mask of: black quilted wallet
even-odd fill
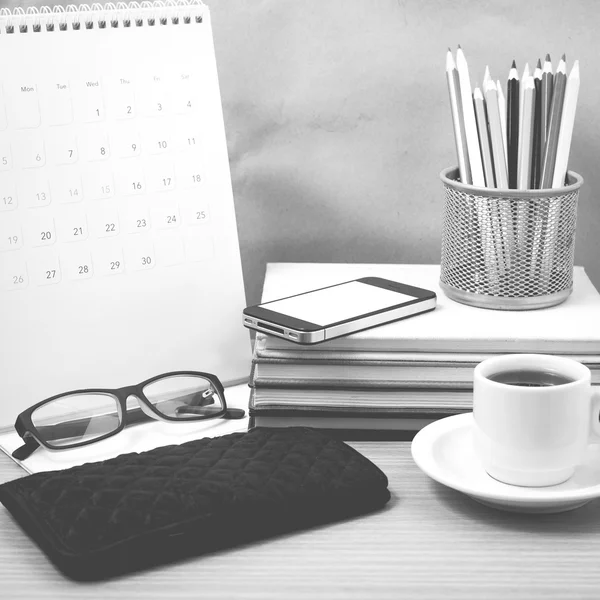
[[[279,534],[368,512],[383,506],[390,498],[387,479],[383,472],[353,448],[312,429],[295,428],[258,428],[217,438],[208,438],[140,453],[124,454],[110,460],[86,464],[66,470],[35,474],[0,485],[0,500],[61,571],[76,580],[97,580]]]

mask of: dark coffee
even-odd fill
[[[576,380],[563,375],[553,372],[538,370],[508,370],[489,375],[488,379],[502,384],[525,387],[547,387],[561,385],[571,383]]]

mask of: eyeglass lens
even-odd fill
[[[215,416],[223,412],[224,406],[220,395],[211,381],[200,376],[180,375],[174,375],[162,378],[146,385],[143,389],[144,395],[157,411],[168,417],[182,420],[203,417]]]
[[[34,411],[31,416],[33,424],[36,428],[41,440],[53,446],[62,447],[95,440],[118,429],[122,418],[118,401],[116,397],[110,394],[100,393],[80,393],[63,396],[45,404]]]

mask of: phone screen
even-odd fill
[[[312,323],[323,326],[342,321],[401,304],[415,299],[415,297],[361,282],[353,281],[339,285],[259,305],[263,308]]]

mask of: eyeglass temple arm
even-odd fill
[[[227,411],[225,415],[225,418],[230,419],[240,419],[245,417],[245,412],[243,409],[233,408],[227,408]]]
[[[224,415],[223,415],[225,419],[241,419],[245,417],[245,410],[236,408],[231,408],[227,407]],[[219,382],[221,390],[221,395],[224,394],[223,386]],[[225,399],[223,395],[223,400],[225,404]]]
[[[215,402],[213,398],[214,393],[211,389],[206,391],[193,397],[193,401],[189,404],[178,407],[175,412],[178,414],[200,414],[205,413],[205,407]],[[228,408],[223,416],[227,419],[240,419],[245,417],[245,413],[244,409]]]
[[[38,441],[34,438],[32,436],[28,436],[25,440],[25,444],[20,447],[16,449],[12,452],[12,457],[18,460],[22,461],[28,458],[40,445]]]
[[[177,408],[176,411],[177,414],[195,414],[202,415],[207,413],[205,407],[199,406],[183,406]],[[223,416],[227,419],[240,419],[245,416],[245,412],[243,409],[231,408],[227,408],[225,413]],[[218,413],[218,409],[213,412]]]

